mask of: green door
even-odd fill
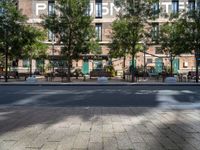
[[[173,73],[177,74],[179,69],[179,59],[174,59],[173,62]]]
[[[36,59],[36,65],[37,71],[42,72],[44,71],[44,60],[42,59]]]
[[[136,60],[134,58],[134,68],[136,68],[136,64],[137,66],[136,61]],[[131,59],[130,63],[130,67],[133,63],[133,62]]]
[[[89,61],[88,60],[84,60],[83,63],[82,70],[83,74],[89,74]]]
[[[162,58],[156,58],[155,63],[155,67],[156,73],[161,73],[163,68],[163,62]]]

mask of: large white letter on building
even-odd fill
[[[46,4],[44,3],[37,3],[36,6],[36,16],[39,16],[39,11],[44,10],[47,8]]]

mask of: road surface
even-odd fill
[[[0,105],[17,106],[32,106],[65,107],[93,107],[91,106],[100,107],[164,107],[169,105],[172,106],[177,105],[181,107],[187,106],[192,107],[200,107],[200,87],[198,86],[142,86],[86,86],[0,86]]]

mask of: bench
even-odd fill
[[[96,71],[91,71],[90,74],[90,79],[92,79],[92,77],[112,77],[112,74],[108,72],[104,71],[100,70],[102,71],[98,71],[94,70]]]

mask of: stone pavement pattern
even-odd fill
[[[155,108],[120,107],[38,107],[26,107],[0,107],[0,150],[79,150],[83,150],[87,149],[92,150],[118,150],[116,149],[125,150],[200,150],[200,110],[178,110]]]

